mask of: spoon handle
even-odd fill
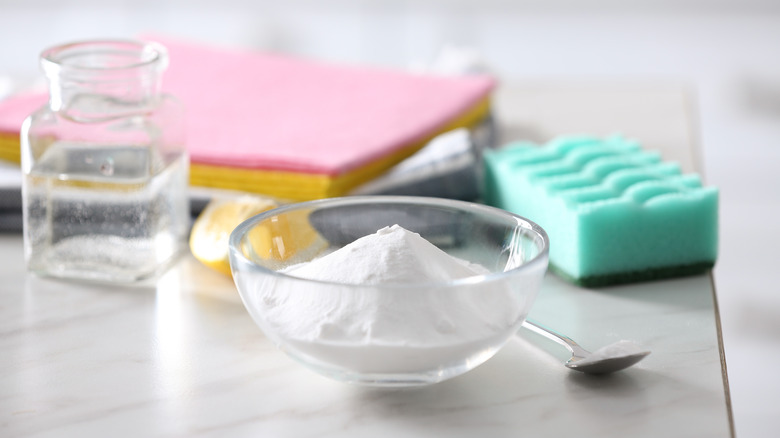
[[[566,347],[575,358],[583,358],[588,356],[591,354],[570,338],[538,324],[527,319],[522,324],[523,327],[558,343]]]

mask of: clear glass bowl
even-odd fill
[[[534,302],[547,267],[549,240],[544,230],[533,222],[503,210],[477,204],[438,198],[367,196],[326,199],[283,206],[260,214],[244,222],[233,231],[230,240],[230,262],[233,276],[244,304],[258,326],[285,353],[311,369],[336,380],[375,386],[411,386],[435,383],[467,372],[492,357],[519,328]],[[372,285],[344,284],[306,279],[286,274],[285,269],[317,258],[394,223],[417,233],[450,255],[486,268],[488,273],[451,281]]]

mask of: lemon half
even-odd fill
[[[195,258],[205,265],[226,275],[231,276],[228,252],[229,252],[228,243],[231,232],[243,221],[255,215],[279,206],[275,201],[265,198],[247,195],[232,199],[216,199],[211,201],[195,221],[190,235],[189,246]]]

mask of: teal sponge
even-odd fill
[[[499,149],[485,151],[483,199],[487,204],[508,210],[536,222],[546,230],[550,239],[550,268],[557,274],[577,284],[592,287],[700,273],[714,266],[717,255],[718,213],[718,193],[716,188],[702,186],[699,175],[681,173],[678,163],[661,161],[660,154],[642,150],[638,142],[613,135],[607,138],[577,137],[559,138],[542,147],[528,143],[513,143]]]

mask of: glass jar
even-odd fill
[[[43,276],[127,283],[155,277],[185,248],[190,218],[187,192],[189,161],[184,145],[184,122],[182,106],[177,100],[161,92],[161,79],[169,61],[165,48],[155,43],[116,40],[79,42],[50,48],[41,54],[41,65],[50,85],[50,102],[27,118],[21,132],[23,183],[24,245],[28,270]]]

